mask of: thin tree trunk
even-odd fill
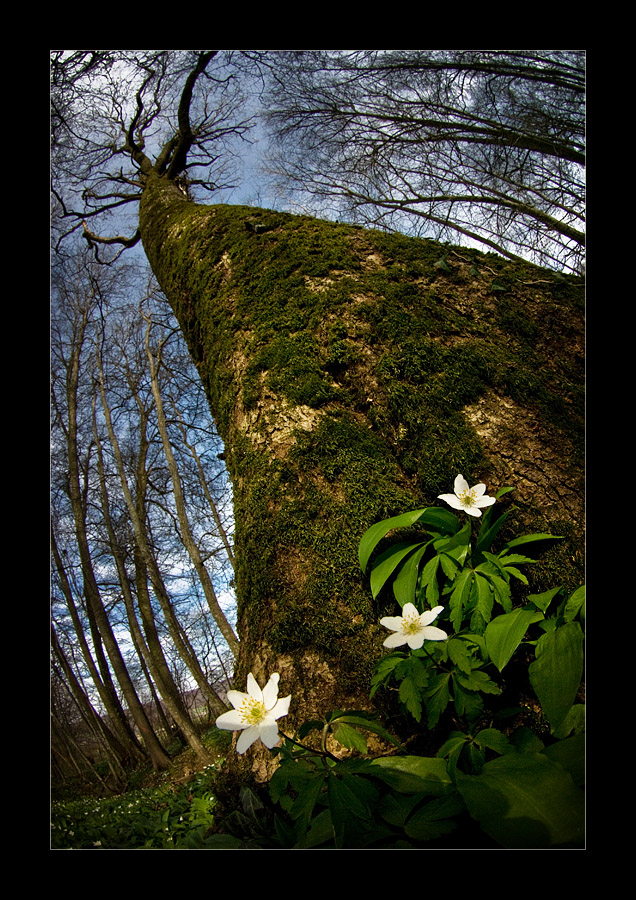
[[[93,682],[111,722],[130,759],[139,758],[140,747],[125,715],[113,686],[106,660],[103,658],[101,642],[96,630],[92,616],[89,616],[95,654],[102,655],[99,669],[95,662],[84,633],[84,627],[81,621],[74,601],[73,594],[57,545],[53,531],[51,537],[51,547],[62,590],[74,629],[77,641]]]
[[[159,347],[156,361],[150,346],[150,320],[146,319],[145,346],[150,368],[152,390],[160,435],[170,474],[183,543],[193,563],[203,589],[211,613],[234,656],[238,655],[239,642],[230,624],[220,606],[213,584],[193,535],[189,520],[180,476],[169,437],[158,378],[158,367],[161,362],[161,344]]]
[[[137,598],[146,636],[149,653],[148,663],[163,700],[170,715],[188,744],[204,761],[208,761],[209,754],[202,743],[186,708],[165,658],[157,630],[147,585],[147,569],[140,553],[136,549],[135,558]]]
[[[102,449],[96,426],[94,426],[94,436],[97,449],[98,471],[102,504],[102,512],[108,536],[110,549],[115,561],[134,646],[143,665],[148,661],[150,655],[145,642],[135,614],[134,603],[128,580],[128,576],[110,514],[110,508],[105,478]],[[149,720],[145,715],[145,721],[147,725],[144,742],[151,759],[155,772],[168,768],[170,764],[170,759],[155,733]]]
[[[138,485],[137,500],[133,499],[128,483],[120,447],[114,428],[106,396],[103,372],[100,367],[99,374],[102,403],[107,429],[113,450],[127,508],[130,515],[137,547],[150,578],[155,594],[159,600],[166,617],[171,636],[179,652],[200,685],[210,693],[212,690],[205,680],[197,661],[185,646],[176,625],[176,619],[152,552],[144,525],[145,519],[145,510],[139,508],[139,504],[143,504],[142,488]],[[180,716],[175,719],[181,728],[189,744],[195,751],[201,760],[206,762],[210,761],[210,753],[200,739],[190,720]],[[149,640],[150,617],[144,620],[144,629]],[[168,705],[171,700],[170,691],[164,694],[162,690],[162,695]],[[216,701],[221,712],[225,707],[217,696]],[[143,601],[139,594],[141,583],[137,580],[138,602]],[[144,428],[139,429],[143,439]],[[143,469],[142,463],[138,460],[138,464]],[[163,689],[167,688],[166,684],[162,683]],[[143,452],[139,459],[143,460]],[[171,715],[175,715],[171,708]]]
[[[195,446],[189,443],[187,439],[186,431],[180,411],[177,409],[176,404],[172,401],[172,408],[181,429],[183,442],[191,454],[196,464],[200,483],[212,514],[220,537],[223,543],[229,561],[234,571],[235,569],[235,563],[233,549],[227,532],[222,522],[215,502],[212,497],[204,471],[202,463]]]
[[[154,753],[159,754],[160,748],[132,682],[103,604],[93,567],[86,529],[86,511],[82,498],[77,440],[77,398],[80,352],[84,336],[85,319],[74,352],[74,357],[67,382],[68,434],[69,495],[75,528],[75,536],[79,553],[86,601],[105,647],[116,678],[121,688],[130,713],[146,746],[153,746]],[[139,747],[138,758],[144,758],[144,752]],[[158,754],[152,764],[158,764]]]
[[[124,765],[127,757],[127,751],[116,736],[94,709],[78,680],[69,661],[61,648],[53,625],[51,625],[51,639],[53,651],[64,673],[65,684],[82,717],[98,741],[105,749],[113,774],[121,784],[125,783],[126,777]]]

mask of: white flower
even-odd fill
[[[496,502],[496,498],[485,495],[486,485],[482,483],[469,487],[468,483],[461,474],[458,474],[454,483],[454,494],[443,494],[438,496],[438,499],[442,499],[452,507],[463,511],[472,516],[481,516],[481,508],[489,506]]]
[[[403,608],[403,616],[385,617],[380,620],[380,624],[396,633],[389,636],[384,642],[384,646],[388,648],[394,648],[406,643],[412,649],[420,649],[425,640],[439,641],[447,639],[448,635],[440,629],[430,625],[444,608],[439,606],[420,614],[412,603],[406,603]]]
[[[278,700],[278,683],[280,677],[278,673],[273,673],[265,687],[262,691],[251,672],[247,679],[247,693],[234,690],[228,691],[228,698],[234,709],[219,716],[216,720],[216,726],[221,729],[242,731],[237,742],[236,749],[239,754],[244,753],[259,737],[269,749],[274,747],[279,738],[276,720],[288,714],[291,696]]]

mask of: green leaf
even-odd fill
[[[566,602],[563,614],[564,620],[567,622],[573,621],[580,612],[582,618],[584,619],[585,598],[585,586],[583,585],[572,593]]]
[[[521,642],[528,628],[537,614],[535,608],[521,607],[509,613],[500,615],[490,621],[486,628],[485,633],[486,646],[491,659],[500,673],[507,664]]]
[[[502,690],[497,686],[483,670],[473,670],[470,674],[466,675],[460,672],[453,673],[453,679],[458,681],[463,687],[469,690],[498,695]]]
[[[379,522],[369,528],[364,534],[360,542],[358,551],[360,567],[365,574],[366,572],[369,560],[378,543],[393,529],[412,525],[418,520],[425,510],[420,509],[401,514]]]
[[[449,757],[457,753],[457,751],[464,747],[469,739],[468,735],[467,735],[462,732],[452,732],[449,738],[438,751],[437,755],[440,757]]]
[[[450,777],[454,779],[455,772],[461,755],[469,740],[468,736],[459,732],[453,732],[450,737],[437,752],[437,756],[447,758],[447,769]]]
[[[433,840],[451,832],[457,827],[457,823],[451,819],[465,810],[465,805],[458,795],[454,794],[448,797],[434,798],[419,808],[406,822],[405,829],[407,836],[415,840],[422,841]]]
[[[456,713],[461,716],[465,716],[471,721],[482,713],[483,707],[483,701],[478,691],[463,686],[458,677],[453,676],[453,700]]]
[[[519,554],[509,554],[504,550],[499,556],[500,560],[506,568],[510,565],[515,564],[523,564],[534,563],[537,561],[532,558]]]
[[[544,744],[541,740],[531,729],[526,726],[522,726],[514,730],[509,739],[515,750],[522,752],[539,752],[544,748]]]
[[[584,795],[564,768],[541,753],[520,753],[512,751],[485,764],[481,773],[475,777],[456,771],[456,783],[470,813],[484,831],[506,849],[544,849],[579,846],[584,838]]]
[[[378,811],[381,817],[390,824],[398,828],[403,828],[406,820],[416,806],[421,802],[424,795],[420,794],[407,795],[405,794],[401,795],[393,792],[385,795],[382,799],[379,806]]]
[[[448,510],[437,507],[428,507],[422,511],[422,515],[418,518],[418,523],[427,526],[429,531],[447,535],[452,535],[456,533],[459,527],[459,519]]]
[[[374,775],[388,784],[391,788],[399,793],[420,793],[438,795],[442,794],[452,782],[447,770],[446,762],[443,758],[414,756],[397,756],[393,757],[380,757],[371,761],[370,769]]]
[[[483,550],[483,555],[486,560],[491,564],[493,572],[499,572],[503,575],[505,572],[504,566],[504,562],[496,555]]]
[[[404,661],[405,657],[403,653],[398,652],[382,658],[376,664],[372,678],[370,695],[371,699],[380,686],[388,681],[396,668],[400,663]]]
[[[324,809],[318,815],[311,819],[310,826],[302,841],[296,845],[296,849],[309,849],[332,841],[334,837],[334,833],[331,816],[329,809]]]
[[[377,799],[378,794],[374,786],[370,782],[356,776],[347,774],[340,776],[332,774],[328,781],[327,793],[329,802],[329,808],[334,831],[336,847],[341,848],[346,845],[348,834],[357,832],[360,821],[366,825],[371,825],[371,807]]]
[[[241,849],[243,845],[243,841],[241,839],[229,834],[215,834],[205,839],[204,844],[206,849],[213,849],[226,850]]]
[[[485,520],[480,528],[475,548],[476,552],[479,553],[489,549],[508,517],[510,512],[504,512],[491,526],[489,518]],[[490,507],[488,513],[495,508]]]
[[[466,608],[472,589],[474,573],[469,569],[464,569],[455,580],[449,601],[450,609],[450,618],[452,626],[455,632],[461,631],[464,609]]]
[[[449,554],[459,562],[463,564],[465,558],[470,544],[471,532],[471,523],[467,521],[460,531],[449,537],[440,538],[434,541],[435,550],[439,553],[443,552]]]
[[[352,724],[371,732],[383,738],[389,742],[402,749],[401,745],[375,718],[372,714],[367,714],[355,712],[347,712],[338,718],[337,722],[342,722],[348,724]]]
[[[530,602],[544,613],[545,613],[553,598],[561,591],[561,586],[554,588],[540,594],[529,595],[527,599]]]
[[[283,761],[273,774],[269,783],[269,791],[271,799],[275,803],[281,802],[290,787],[297,791],[308,781],[315,777],[316,769],[309,761],[288,759]]]
[[[450,681],[451,677],[450,673],[442,673],[435,676],[431,681],[431,687],[426,693],[427,724],[429,729],[434,728],[451,699],[450,690]]]
[[[439,596],[439,590],[437,582],[437,575],[440,559],[437,555],[426,563],[422,570],[420,578],[420,599],[423,588],[425,588],[425,598],[431,608],[435,608],[438,604]]]
[[[421,693],[421,686],[413,677],[407,676],[400,683],[398,695],[400,701],[417,722],[420,722],[422,710]]]
[[[497,491],[494,497],[498,500],[507,493],[515,490],[515,488],[511,486],[504,486]]]
[[[393,593],[398,603],[402,608],[407,602],[415,603],[420,563],[428,547],[430,542],[422,544],[411,556],[409,556],[399,568],[393,583]]]
[[[485,577],[489,580],[493,588],[495,598],[500,605],[501,605],[505,612],[510,612],[512,608],[511,593],[509,585],[505,579],[493,574],[485,573]]]
[[[484,729],[477,733],[475,739],[481,747],[486,747],[502,755],[513,749],[507,737],[500,731],[494,728]]]
[[[475,573],[475,587],[477,598],[477,609],[482,616],[485,622],[489,622],[491,617],[494,600],[494,590],[491,584],[491,580],[487,578],[477,571]]]
[[[554,736],[560,740],[567,738],[573,730],[576,735],[585,732],[586,718],[586,709],[584,704],[580,703],[575,703],[569,710],[562,722],[554,731]]]
[[[448,655],[452,662],[463,672],[468,673],[472,670],[473,662],[470,651],[465,642],[453,637],[447,643],[447,647]]]
[[[323,790],[325,781],[324,776],[316,774],[313,779],[306,782],[300,790],[292,805],[290,812],[293,819],[297,821],[297,833],[299,837],[306,833],[310,823],[313,811],[320,795]]]
[[[386,582],[393,574],[398,566],[412,553],[421,545],[419,543],[405,542],[401,542],[395,544],[382,553],[373,564],[370,575],[370,584],[373,596],[375,599]]]
[[[515,567],[511,566],[506,566],[505,569],[506,573],[513,576],[524,584],[528,585],[528,580],[526,576]]]
[[[368,753],[368,748],[366,740],[360,732],[344,723],[338,722],[333,728],[333,735],[337,742],[348,749],[354,749],[362,753]]]
[[[536,660],[531,663],[528,670],[530,681],[553,731],[559,727],[575,700],[581,681],[584,663],[583,644],[583,634],[578,622],[569,622],[554,631],[542,635],[536,643]]]
[[[585,756],[586,740],[584,731],[546,747],[541,753],[560,765],[569,772],[575,784],[582,788],[585,783]]]
[[[457,530],[458,522],[457,518],[445,510],[434,507],[430,507],[404,513],[379,522],[370,527],[364,534],[359,545],[359,563],[362,571],[366,573],[370,558],[379,542],[393,529],[411,526],[418,522],[424,525],[430,525],[441,532],[451,534]]]
[[[443,552],[439,554],[440,565],[444,573],[449,580],[453,581],[462,569],[462,565],[453,557],[446,553]]]
[[[546,533],[533,533],[535,534],[524,535],[511,540],[506,544],[504,549],[506,549],[538,541],[547,540],[559,540],[563,539],[563,536],[559,536]]]

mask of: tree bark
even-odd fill
[[[369,708],[369,676],[382,651],[383,630],[377,622],[387,611],[385,600],[375,603],[357,563],[357,544],[368,526],[406,510],[436,504],[460,471],[472,483],[485,480],[490,494],[507,484],[515,487],[514,532],[547,531],[567,537],[535,570],[531,589],[582,582],[583,476],[583,281],[480,252],[255,208],[199,205],[186,201],[171,181],[149,172],[140,207],[140,233],[149,262],[180,323],[204,385],[225,449],[234,492],[236,576],[240,648],[235,687],[243,690],[250,670],[263,686],[271,672],[279,671],[281,695],[293,694],[289,716],[280,723],[283,730],[337,708]]]

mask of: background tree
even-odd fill
[[[108,96],[101,129],[110,136],[96,156],[94,142],[78,143],[78,169],[91,187],[83,207],[73,205],[73,191],[59,184],[60,210],[75,229],[87,208],[96,215],[84,231],[92,249],[112,246],[112,237],[97,231],[98,213],[109,214],[123,184],[140,199],[138,229],[146,256],[179,322],[214,413],[234,491],[239,656],[235,674],[240,687],[251,670],[262,683],[275,670],[294,700],[288,726],[339,707],[368,705],[369,676],[381,644],[377,623],[389,598],[373,599],[357,564],[357,542],[371,524],[394,513],[435,503],[460,471],[472,480],[485,480],[492,492],[507,483],[517,487],[516,526],[564,534],[568,539],[536,573],[533,589],[554,581],[578,584],[581,576],[582,480],[582,281],[490,254],[268,210],[198,203],[182,191],[181,176],[191,174],[190,161],[211,160],[229,139],[244,136],[241,108],[220,103],[235,83],[232,53],[207,51],[185,54],[128,55],[136,99],[125,107]],[[97,90],[96,104],[108,84],[88,81],[88,89]],[[212,178],[196,178],[195,190],[214,186]],[[96,119],[90,118],[90,135],[98,133]],[[228,115],[222,121],[212,113],[218,108]]]
[[[272,162],[284,190],[294,185],[300,203],[369,225],[493,249],[508,258],[523,257],[558,270],[580,272],[584,253],[585,65],[584,51],[397,51],[283,51],[272,60],[266,114],[279,146]]]
[[[189,559],[176,523],[179,519],[170,485],[171,472],[162,438],[155,398],[159,399],[157,371],[150,368],[143,340],[149,329],[138,308],[125,297],[135,281],[124,268],[104,269],[82,259],[83,254],[58,261],[54,268],[53,363],[53,492],[52,496],[53,618],[67,644],[80,650],[70,657],[56,638],[52,641],[59,669],[73,697],[83,677],[93,686],[84,692],[89,705],[97,701],[117,737],[106,743],[120,763],[149,756],[155,768],[165,768],[170,761],[154,729],[148,700],[161,698],[160,717],[164,725],[164,742],[173,735],[163,707],[182,736],[203,761],[210,759],[183,696],[197,679],[215,716],[226,708],[217,688],[227,677],[229,650],[215,621],[202,624],[198,593],[192,591]],[[170,378],[170,400],[182,409],[179,425],[163,422],[163,430],[172,429],[171,462],[190,459],[199,444],[198,464],[183,465],[179,475],[182,495],[198,499],[192,509],[206,509],[198,520],[199,533],[188,536],[200,559],[197,581],[203,570],[225,591],[223,555],[230,539],[225,528],[219,536],[225,514],[213,504],[227,487],[217,453],[221,445],[212,435],[209,411],[194,394],[201,394],[200,384],[183,364],[184,349],[174,350],[180,335],[170,323],[163,339],[163,359]],[[166,319],[165,300],[147,291],[141,296],[157,321]],[[212,439],[204,453],[197,432],[206,432]],[[189,622],[193,602],[197,608],[197,634]],[[171,640],[186,659],[172,655]],[[213,653],[201,651],[217,640]],[[180,566],[186,566],[185,589]]]

